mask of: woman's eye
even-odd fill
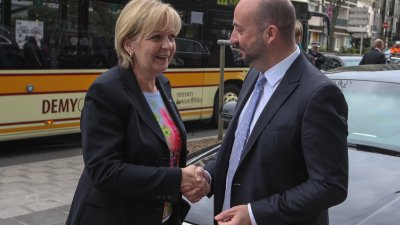
[[[151,39],[155,39],[156,40],[161,38],[161,36],[159,35],[154,35],[149,38]]]

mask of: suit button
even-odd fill
[[[241,184],[239,183],[235,183],[232,185],[239,187],[237,186],[241,186]]]

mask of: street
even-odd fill
[[[58,225],[65,224],[69,209],[77,183],[83,168],[80,138],[79,134],[72,135],[57,136],[32,140],[24,140],[5,142],[0,142],[0,225]],[[186,123],[187,132],[189,141],[199,139],[215,138],[218,130],[203,122]]]

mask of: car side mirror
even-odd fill
[[[230,121],[232,119],[236,106],[237,102],[235,101],[232,101],[224,103],[220,111],[220,117],[225,121]]]

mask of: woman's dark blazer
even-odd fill
[[[189,205],[181,198],[180,187],[182,174],[180,168],[168,168],[170,152],[162,131],[151,110],[139,86],[131,69],[125,69],[119,66],[115,66],[97,78],[87,92],[81,118],[82,146],[85,166],[78,184],[66,225],[156,225],[161,224],[164,202],[168,201],[173,203],[174,209],[173,220],[178,223],[186,215]],[[168,79],[160,74],[156,80],[156,84],[168,109],[180,132],[182,141],[182,151],[179,166],[184,168],[186,160],[186,140],[185,129],[171,95],[171,89]]]

